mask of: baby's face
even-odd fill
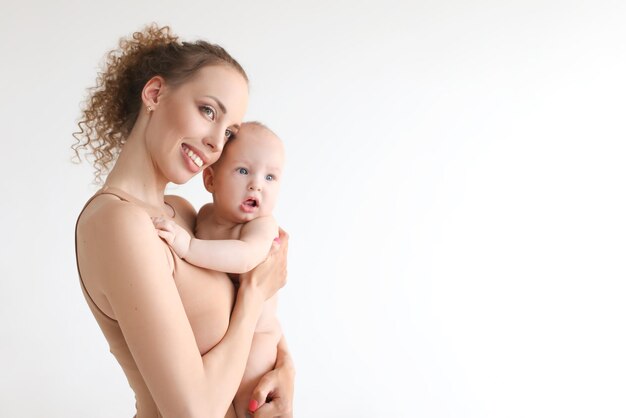
[[[211,169],[213,175],[205,179],[206,188],[213,193],[214,208],[221,216],[238,223],[246,222],[261,216],[271,215],[277,200],[284,163],[284,149],[281,141],[267,129],[257,126],[244,124],[236,137],[228,145],[217,163]]]

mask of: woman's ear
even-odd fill
[[[142,93],[142,101],[144,106],[150,111],[155,110],[158,105],[165,86],[165,80],[160,76],[154,76],[145,84]]]
[[[205,188],[208,192],[213,193],[214,191],[214,171],[212,166],[208,166],[203,172],[203,180]]]

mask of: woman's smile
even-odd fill
[[[197,167],[199,170],[203,165],[207,164],[207,159],[201,152],[197,150],[192,148],[186,144],[182,144],[182,150]]]

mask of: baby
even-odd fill
[[[272,214],[277,199],[284,162],[284,151],[282,143],[276,135],[259,122],[247,122],[242,125],[235,138],[227,142],[219,160],[203,172],[204,187],[213,195],[213,202],[203,206],[198,213],[195,232],[196,238],[172,221],[157,217],[153,220],[159,234],[181,258],[192,264],[212,270],[238,274],[250,271],[267,257],[273,241],[278,235],[278,226]],[[258,322],[252,344],[253,348],[239,389],[233,402],[239,418],[246,416],[252,392],[261,377],[275,366],[277,345],[282,333],[276,317],[276,295],[265,303],[264,310]]]

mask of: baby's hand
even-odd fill
[[[184,258],[189,250],[191,239],[191,237],[185,229],[179,226],[176,222],[159,217],[151,218],[159,236],[169,244],[179,257]]]

